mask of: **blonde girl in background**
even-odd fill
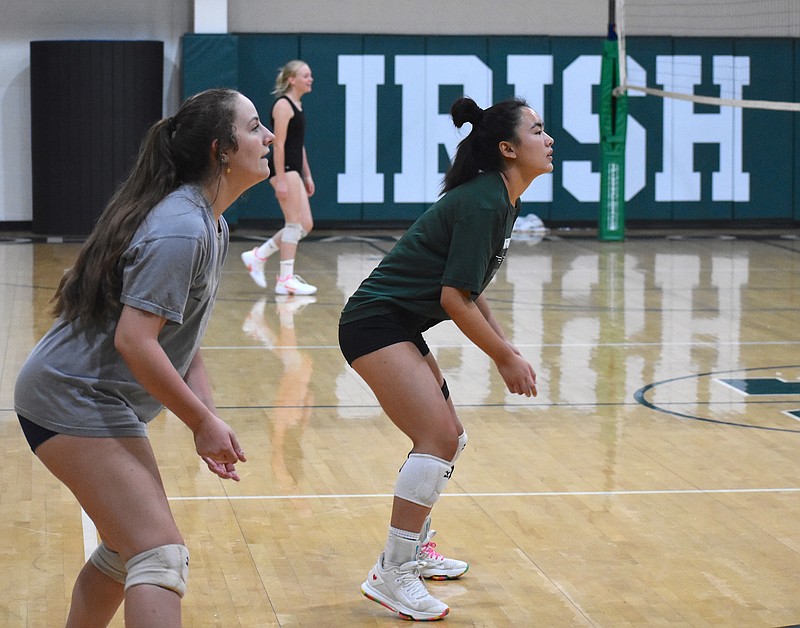
[[[309,199],[316,192],[304,144],[306,121],[301,98],[312,91],[313,79],[311,68],[302,60],[292,60],[282,67],[278,73],[273,93],[277,96],[271,111],[271,124],[276,139],[270,157],[270,181],[284,217],[284,227],[260,246],[241,254],[241,258],[254,282],[261,288],[267,288],[267,282],[264,272],[265,261],[273,254],[280,251],[280,264],[274,292],[279,295],[310,295],[318,291],[316,287],[308,283],[295,273],[295,258],[299,242],[311,232],[313,223]]]

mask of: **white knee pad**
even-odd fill
[[[452,467],[451,463],[432,455],[411,453],[399,473],[395,488],[395,495],[410,502],[430,508],[435,504],[445,487],[452,473]]]
[[[117,582],[124,584],[126,582],[127,570],[124,562],[118,553],[110,550],[102,541],[90,556],[89,561],[101,572]]]
[[[282,242],[296,244],[308,234],[299,223],[285,223],[281,236]]]
[[[154,548],[141,553],[127,561],[126,566],[128,573],[125,583],[125,590],[133,586],[145,584],[154,585],[174,591],[182,598],[185,593],[188,574],[189,554],[187,549],[184,545],[172,544]]]
[[[468,439],[465,429],[458,438],[458,444],[456,452],[451,462],[451,466],[454,466],[461,453],[466,446]]]

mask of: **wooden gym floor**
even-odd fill
[[[498,318],[538,372],[540,395],[533,401],[508,394],[488,359],[448,322],[428,334],[470,438],[468,446],[433,516],[439,550],[472,564],[463,580],[429,584],[432,593],[450,605],[449,626],[709,626],[776,627],[800,623],[800,241],[797,234],[776,232],[724,236],[695,233],[630,235],[625,243],[599,243],[595,237],[555,233],[543,241],[517,241],[487,294]],[[184,607],[185,626],[401,626],[390,612],[360,595],[359,587],[385,540],[394,479],[410,445],[381,412],[369,390],[346,365],[336,344],[337,318],[346,299],[390,247],[396,233],[315,233],[299,247],[298,271],[320,289],[317,297],[280,300],[252,284],[238,257],[266,234],[235,232],[215,314],[203,346],[221,415],[235,428],[248,456],[239,485],[214,478],[195,455],[190,431],[166,412],[149,426],[170,500],[193,559]],[[96,542],[95,532],[69,492],[50,476],[28,449],[13,412],[13,385],[20,364],[51,322],[46,307],[63,269],[71,264],[79,244],[23,237],[0,237],[0,451],[5,468],[0,480],[0,556],[4,575],[0,589],[0,626],[50,627],[64,625],[73,579]]]

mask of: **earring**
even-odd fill
[[[230,166],[229,168],[228,166],[226,169],[226,174],[230,174],[231,170]]]

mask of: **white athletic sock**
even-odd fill
[[[294,259],[289,260],[281,260],[280,265],[280,270],[279,274],[280,278],[286,278],[292,276],[294,273]]]
[[[257,256],[261,259],[265,259],[280,249],[275,243],[273,237],[266,241],[266,242],[259,246],[256,252]]]

